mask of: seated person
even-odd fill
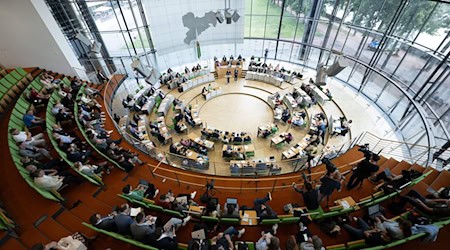
[[[387,233],[377,228],[371,228],[362,218],[358,218],[354,217],[354,219],[358,225],[358,228],[352,226],[348,224],[343,224],[342,226],[349,234],[352,240],[359,240],[364,239],[366,244],[370,246],[376,246],[385,245],[389,243],[390,239]]]
[[[281,120],[286,123],[290,118],[291,116],[289,110],[290,109],[285,109],[282,114],[282,116]]]
[[[102,217],[99,213],[96,213],[90,217],[89,222],[94,226],[100,229],[102,229],[108,231],[116,232],[117,230],[114,218],[117,214],[117,211],[112,211],[111,213],[106,216]]]
[[[288,133],[284,138],[286,143],[289,144],[293,139],[293,137],[291,133]]]
[[[232,226],[228,227],[222,234],[222,232],[215,236],[211,239],[211,244],[212,248],[210,249],[223,249],[227,250],[230,249],[234,249],[234,244],[232,241],[232,237],[236,235],[240,239],[245,232],[245,228],[238,230]]]
[[[64,177],[56,175],[56,170],[54,173],[53,171],[49,174],[47,175],[44,170],[36,170],[35,172],[31,173],[31,176],[34,180],[35,185],[39,187],[40,188],[51,191],[52,190],[58,190],[65,184],[64,181]]]
[[[303,126],[301,125],[305,124],[303,117],[300,116],[298,117],[297,118],[292,120],[292,124],[298,126]]]
[[[176,232],[181,226],[185,226],[187,223],[191,218],[192,217],[188,216],[183,219],[176,218],[172,218],[161,228],[157,228],[155,233],[155,237],[157,241],[155,246],[159,249],[173,250],[177,250],[178,248],[178,242],[176,234]]]
[[[131,210],[130,206],[126,203],[125,203],[120,206],[120,207],[117,214],[114,218],[115,223],[117,228],[117,232],[122,235],[131,235],[130,225],[134,223],[134,221],[130,215]]]
[[[403,205],[407,202],[424,213],[429,214],[445,217],[450,216],[450,199],[428,199],[422,196],[421,194],[414,190],[412,190],[407,193],[407,195],[401,198],[402,202],[400,203]]]
[[[31,158],[36,160],[37,159],[48,158],[46,159],[52,160],[53,158],[50,153],[50,152],[43,148],[39,148],[27,143],[25,140],[24,142],[20,143],[19,148],[19,154],[22,156]]]
[[[156,223],[157,217],[154,217],[150,215],[146,216],[143,212],[141,212],[136,215],[135,220],[130,226],[131,235],[132,235],[135,240],[139,241],[145,243],[143,244],[154,245],[156,240],[156,239],[153,234],[155,233],[156,227]]]
[[[400,217],[398,221],[390,220],[387,219],[382,215],[375,218],[375,222],[374,223],[375,227],[379,229],[385,233],[387,233],[392,240],[399,240],[405,237],[407,237],[411,236],[411,226],[412,226],[410,222]]]
[[[258,250],[268,250],[269,248],[270,246],[274,244],[277,240],[275,236],[276,232],[277,232],[278,224],[276,224],[272,226],[272,228],[265,229],[261,231],[261,236],[258,240],[255,245],[255,249]],[[278,241],[278,246],[279,244],[279,239]],[[270,249],[274,249],[272,248],[270,248]]]
[[[45,129],[46,124],[45,119],[43,119],[34,115],[34,111],[31,109],[27,111],[27,112],[23,117],[23,121],[26,127],[28,128],[32,128],[40,126],[41,127]]]
[[[44,138],[44,134],[42,133],[37,134],[33,136],[29,131],[20,131],[17,129],[13,128],[9,130],[15,142],[20,143],[24,142],[28,143],[33,146],[40,147],[46,147],[46,143]]]
[[[155,198],[159,192],[158,188],[157,190],[153,184],[146,182],[142,184],[140,183],[138,186],[134,191],[131,186],[132,185],[126,185],[122,190],[123,193],[129,197],[136,200],[142,200],[147,197],[151,199]],[[145,181],[139,181],[143,183]]]
[[[348,120],[344,117],[342,117],[341,116],[340,121],[341,126],[339,127],[335,127],[333,132],[332,135],[338,135],[345,136],[348,132],[351,126],[352,122],[352,120]]]
[[[231,204],[225,203],[224,206],[221,216],[221,217],[226,218],[240,218],[239,211],[239,205],[237,204]]]
[[[266,204],[268,201],[272,200],[272,197],[270,192],[268,192],[268,194],[263,198],[258,198],[254,200],[254,208],[256,211],[259,218],[259,220],[268,219],[272,219],[277,218],[277,214],[271,209],[271,207]]]
[[[106,171],[108,175],[113,167],[112,166],[108,166],[108,162],[106,161],[102,162],[97,164],[98,165],[84,164],[80,162],[75,162],[74,165],[78,170],[84,174],[88,175],[88,176],[92,177],[96,175],[101,177],[105,171]]]
[[[203,213],[204,216],[208,216],[217,218],[220,217],[220,212],[219,214],[220,208],[220,204],[216,204],[216,201],[212,200],[210,200],[207,204],[203,212]]]
[[[315,250],[325,250],[324,246],[323,248],[323,243],[321,239],[316,235],[313,236],[308,238],[308,240],[300,244],[300,249],[305,250],[310,250],[308,249]]]
[[[177,133],[181,133],[185,131],[187,128],[185,124],[184,124],[181,120],[177,122],[175,126],[175,130]]]

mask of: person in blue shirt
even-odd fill
[[[31,109],[27,111],[27,112],[23,117],[24,124],[25,124],[27,128],[31,128],[39,126],[43,127],[45,130],[45,120],[39,117],[34,116],[34,113],[32,109]]]

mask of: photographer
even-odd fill
[[[364,153],[365,159],[359,163],[357,167],[354,171],[347,184],[347,189],[350,190],[357,186],[359,184],[361,188],[363,182],[365,178],[367,178],[371,176],[379,170],[379,165],[378,167],[377,162],[380,158],[378,154],[373,154],[368,148],[368,144],[367,144],[362,147],[358,150]]]

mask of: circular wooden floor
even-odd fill
[[[208,101],[201,107],[199,115],[201,119],[209,125],[223,131],[242,132],[253,131],[262,124],[273,123],[273,112],[269,105],[260,98],[248,94],[234,93],[230,93],[228,94],[220,95]]]

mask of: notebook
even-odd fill
[[[130,216],[133,217],[138,216],[136,215],[143,211],[143,209],[139,207],[140,208],[131,208],[130,211]]]

